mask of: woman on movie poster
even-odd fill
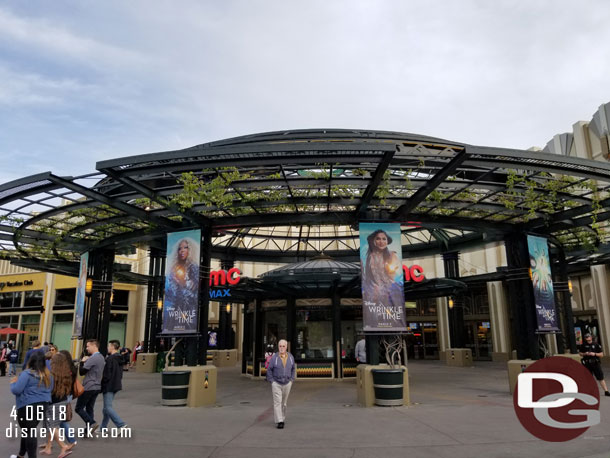
[[[192,330],[192,323],[187,323],[185,319],[191,315],[192,311],[197,309],[198,303],[199,273],[199,265],[194,259],[194,255],[197,255],[198,248],[190,238],[181,238],[175,250],[175,256],[166,270],[166,279],[164,317],[164,329],[168,331],[184,331]],[[196,331],[196,322],[193,327]]]
[[[363,273],[362,287],[363,293],[363,299],[365,303],[373,303],[383,306],[404,308],[403,286],[395,281],[397,274],[402,273],[400,261],[398,255],[395,251],[390,251],[388,245],[392,244],[392,239],[384,230],[378,229],[371,233],[367,238],[368,246]]]

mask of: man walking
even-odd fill
[[[99,343],[96,339],[91,339],[86,341],[86,351],[90,356],[84,356],[81,361],[79,367],[79,374],[85,376],[83,380],[84,392],[77,400],[75,411],[91,429],[91,433],[95,432],[99,425],[94,421],[94,407],[96,399],[101,390],[101,382],[105,363],[104,358],[99,351]]]
[[[580,346],[579,353],[582,358],[582,363],[596,378],[604,391],[606,396],[610,396],[604,377],[600,362],[600,357],[603,357],[603,354],[601,345],[593,342],[591,334],[585,334],[585,343]]]
[[[287,341],[282,339],[278,344],[279,352],[274,354],[271,358],[267,369],[266,378],[272,385],[272,392],[274,407],[274,419],[278,429],[283,429],[285,420],[287,401],[292,384],[296,376],[296,368],[294,358],[287,350]]]
[[[118,415],[113,408],[113,401],[116,393],[122,389],[122,382],[124,358],[119,352],[120,346],[120,342],[116,340],[111,340],[108,345],[108,355],[105,363],[102,380],[103,406],[103,420],[101,426],[102,430],[106,429],[110,420],[119,428],[126,426],[125,422]]]

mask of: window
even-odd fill
[[[0,293],[0,308],[13,308],[21,306],[21,300],[22,292],[6,292],[4,293]]]
[[[35,291],[26,291],[25,294],[24,307],[42,307],[43,303],[43,290],[37,290]]]
[[[274,350],[272,351],[277,351],[277,344],[280,339],[286,339],[287,335],[287,329],[286,325],[287,321],[287,313],[285,307],[281,310],[277,311],[265,311],[264,316],[263,353],[265,352],[268,346],[273,346]]]
[[[76,292],[76,288],[66,288],[64,289],[57,289],[55,299],[55,305],[70,305],[74,306],[75,304]]]
[[[406,302],[406,315],[411,316],[433,316],[437,315],[437,305],[436,298],[426,298],[424,299],[418,299],[415,307],[413,307],[414,303],[412,302]]]
[[[358,336],[362,331],[363,322],[362,321],[362,308],[342,307],[340,311],[341,315],[341,326],[342,352],[342,359],[353,359],[355,362],[355,345],[358,340]]]
[[[17,315],[0,315],[0,328],[9,327],[16,328],[14,329],[18,328],[19,316]],[[14,336],[11,337],[14,339]]]
[[[113,290],[112,297],[112,305],[121,306],[128,306],[129,296],[129,291],[125,290]]]
[[[295,353],[296,358],[303,359],[324,359],[333,357],[332,336],[332,317],[330,308],[326,309],[313,309],[297,310],[296,316],[297,338],[297,347]]]

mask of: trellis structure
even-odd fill
[[[96,173],[71,178],[47,172],[0,185],[0,254],[21,266],[75,275],[78,256],[83,252],[101,248],[127,250],[137,244],[163,247],[166,232],[204,226],[213,230],[212,257],[269,262],[296,262],[323,253],[344,261],[358,260],[357,225],[358,221],[399,221],[402,225],[403,255],[410,257],[461,249],[504,239],[508,233],[535,233],[547,236],[573,259],[582,262],[605,259],[609,250],[610,164],[538,152],[474,146],[427,137],[393,132],[341,130],[303,130],[258,134],[203,144],[185,149],[98,162]]]

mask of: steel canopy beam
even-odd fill
[[[395,151],[386,151],[375,172],[368,186],[365,191],[355,212],[356,222],[360,217],[367,209],[386,171],[390,165],[394,156]]]
[[[129,177],[120,175],[111,169],[99,169],[103,172],[136,191],[166,208],[170,209],[176,214],[182,216],[195,224],[206,226],[210,225],[210,220],[206,217],[202,215],[187,211],[180,210],[177,205],[171,204],[168,200],[163,198],[150,188],[141,184]]]
[[[462,150],[439,171],[410,197],[408,201],[396,210],[393,216],[396,219],[401,219],[407,216],[433,191],[452,173],[467,159],[468,155],[467,150]]]
[[[53,182],[98,202],[112,207],[124,212],[129,215],[139,218],[141,220],[151,222],[170,229],[180,228],[180,224],[171,220],[153,215],[146,211],[139,208],[117,200],[68,180],[51,174],[50,178]]]

